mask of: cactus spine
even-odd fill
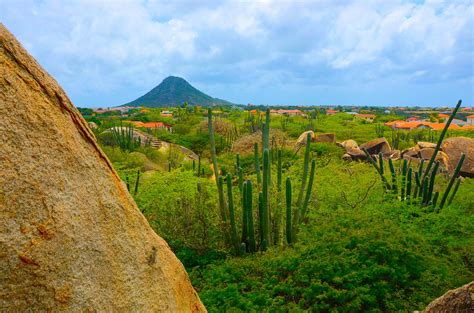
[[[293,231],[292,222],[292,193],[291,178],[287,176],[286,183],[286,239],[288,244],[290,245],[293,243],[292,238]]]

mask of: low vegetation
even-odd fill
[[[272,115],[266,110],[251,112],[225,107],[207,111],[196,107],[181,107],[178,115],[169,121],[175,131],[137,129],[159,140],[181,145],[194,151],[200,158],[190,159],[180,149],[165,151],[130,139],[130,127],[123,133],[106,136],[103,131],[137,118],[158,121],[162,120],[158,109],[135,110],[125,117],[88,115],[98,126],[95,132],[104,150],[131,191],[139,207],[157,233],[165,239],[185,266],[202,300],[210,312],[267,311],[285,312],[314,311],[410,311],[423,309],[426,304],[449,289],[463,285],[474,277],[474,255],[471,250],[474,243],[474,179],[459,178],[457,171],[447,176],[434,160],[418,166],[402,160],[384,160],[382,155],[371,156],[371,162],[346,162],[341,159],[344,150],[333,143],[307,142],[304,148],[297,152],[293,149],[294,142],[306,130],[335,134],[338,141],[353,139],[362,143],[384,135],[400,147],[409,147],[421,139],[434,142],[460,134],[474,138],[474,132],[438,131],[428,137],[411,133],[408,141],[381,124],[387,120],[400,118],[401,112],[394,112],[397,116],[378,114],[375,123],[368,123],[343,112],[329,116],[318,110],[308,111],[306,117]]]

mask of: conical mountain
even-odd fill
[[[216,98],[214,98],[202,92],[194,87],[181,77],[169,76],[160,83],[160,84],[144,95],[129,103],[124,104],[130,106],[159,107],[179,106],[186,102],[190,105],[210,106],[223,105],[233,105],[230,102]]]

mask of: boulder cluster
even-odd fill
[[[366,160],[367,158],[364,149],[372,156],[377,157],[381,152],[385,159],[405,159],[413,163],[419,163],[423,160],[427,161],[431,159],[436,147],[436,143],[424,142],[419,142],[414,146],[403,151],[392,149],[386,138],[378,138],[365,143],[359,146],[356,141],[350,139],[342,142],[336,143],[346,151],[342,158],[347,161],[356,160]],[[466,156],[459,175],[466,177],[474,177],[474,139],[465,137],[453,137],[444,140],[436,156],[435,161],[439,161],[442,166],[447,172],[453,172],[463,152]]]

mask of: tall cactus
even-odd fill
[[[307,212],[308,205],[311,197],[312,190],[315,173],[315,167],[316,163],[314,159],[313,159],[311,163],[311,168],[310,175],[308,183],[308,187],[306,193],[305,199],[301,210],[301,219],[304,220],[306,216]]]
[[[309,132],[307,135],[306,141],[305,156],[304,154],[303,172],[301,182],[301,184],[296,204],[299,208],[302,204],[303,198],[307,180],[309,165],[310,154],[311,148],[311,135]],[[294,223],[297,223],[297,220],[295,219]]]
[[[244,182],[242,188],[242,202],[243,206],[242,215],[242,237],[241,242],[245,242],[248,247],[248,223],[247,202],[247,196],[248,198],[247,191],[247,182]]]
[[[134,194],[135,196],[138,192],[139,184],[140,174],[140,170],[137,170],[137,175],[135,185]]]
[[[388,163],[389,163],[389,167],[391,174],[392,190],[394,194],[394,195],[398,195],[398,185],[396,173],[395,168],[393,162],[391,158],[389,158]]]
[[[451,196],[450,196],[447,204],[450,205],[452,202],[458,190],[459,186],[461,182],[461,177],[458,177],[456,180],[456,184],[452,193]]]
[[[436,162],[434,167],[431,173],[430,178],[428,193],[428,194],[425,205],[428,205],[431,201],[433,196],[434,186],[436,176],[440,163],[438,162]]]
[[[442,209],[447,199],[454,182],[458,176],[462,166],[465,158],[465,154],[463,153],[460,158],[453,174],[448,184],[441,200],[439,209]],[[454,193],[453,196],[454,198]]]
[[[262,180],[260,168],[259,153],[258,147],[258,143],[255,143],[254,146],[254,159],[255,168],[257,179],[257,184],[260,189],[261,183],[262,185]]]
[[[253,218],[252,201],[252,192],[253,194],[252,187],[252,182],[249,180],[247,180],[246,185],[246,208],[248,224],[248,247],[250,252],[256,252],[256,245],[255,234]]]
[[[270,244],[269,227],[269,219],[270,221],[269,212],[269,203],[268,199],[269,195],[269,177],[268,173],[270,169],[269,150],[265,149],[263,153],[263,183],[262,187],[263,205],[263,240],[265,240],[267,245]]]
[[[412,167],[409,167],[407,175],[406,195],[406,199],[409,201],[410,201],[412,193],[412,179],[413,173],[412,175],[413,170]]]
[[[238,255],[240,252],[240,245],[237,236],[237,232],[235,220],[235,216],[233,199],[232,186],[232,175],[229,173],[227,176],[227,189],[228,203],[229,215],[231,231],[231,238],[233,246],[234,246],[235,252]],[[222,180],[222,177],[219,177],[220,180]]]
[[[406,184],[407,168],[408,164],[406,159],[403,160],[402,173],[401,190],[401,201],[404,201],[405,199],[406,194],[405,193],[406,188]]]
[[[281,150],[278,150],[277,155],[277,189],[280,193],[282,189],[282,154]]]
[[[428,175],[439,151],[444,138],[450,125],[461,105],[462,101],[463,100],[459,100],[456,106],[445,124],[445,126],[440,135],[436,146],[434,152],[431,157],[424,173],[423,178],[424,178]],[[444,204],[443,200],[441,204]]]
[[[286,183],[286,239],[288,244],[291,245],[293,242],[292,238],[293,234],[292,215],[292,193],[291,178],[287,176]]]

